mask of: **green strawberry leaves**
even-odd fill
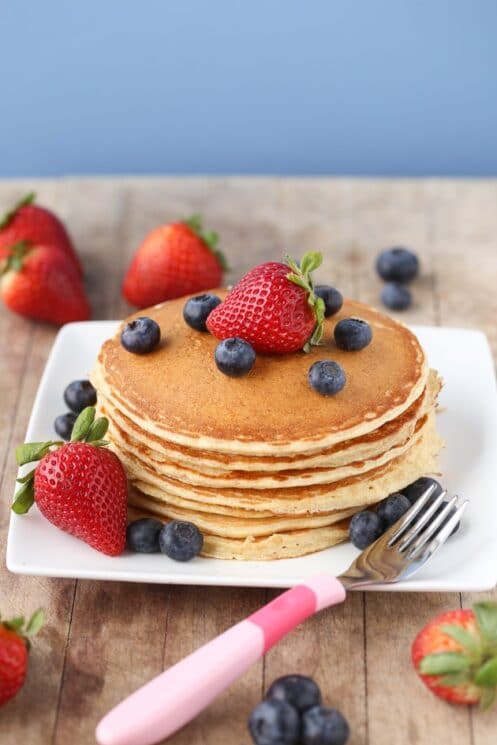
[[[78,416],[74,424],[71,436],[71,442],[85,442],[101,448],[109,444],[104,438],[109,424],[105,417],[95,418],[96,412],[95,407],[86,407]],[[16,493],[11,509],[17,514],[21,515],[27,513],[35,501],[34,488],[34,480],[36,468],[16,480],[21,486]],[[19,466],[38,461],[50,452],[53,447],[57,448],[63,445],[63,441],[49,441],[25,443],[16,448],[16,460]]]
[[[9,248],[9,254],[2,262],[0,270],[0,277],[10,271],[20,272],[23,266],[24,259],[30,248],[29,242],[21,241]]]
[[[217,259],[224,272],[229,271],[229,266],[225,256],[218,248],[219,236],[217,232],[204,230],[202,224],[202,217],[198,214],[194,214],[187,218],[181,221],[190,228],[208,247]]]
[[[323,324],[325,316],[325,305],[323,299],[317,296],[314,291],[314,284],[311,274],[322,264],[322,254],[318,252],[308,252],[303,257],[299,264],[287,255],[285,261],[291,270],[286,278],[306,291],[308,303],[313,310],[315,317],[315,326],[309,339],[303,348],[305,352],[309,352],[312,345],[318,345],[321,341],[323,333]]]
[[[35,192],[30,192],[24,197],[20,200],[8,211],[0,219],[0,230],[7,226],[18,210],[22,207],[32,203],[35,199],[36,195]]]
[[[481,601],[474,604],[473,608],[479,629],[482,636],[485,647],[490,651],[497,655],[497,603],[490,601]]]
[[[45,615],[43,610],[39,607],[32,615],[26,624],[25,617],[17,617],[13,619],[2,621],[0,619],[0,624],[4,626],[7,629],[14,632],[24,639],[24,640],[29,651],[30,645],[30,641],[40,630],[45,624]]]
[[[479,660],[481,657],[481,651],[479,641],[473,634],[461,626],[454,624],[445,624],[440,627],[441,631],[459,643],[470,656]]]
[[[445,675],[464,672],[470,668],[471,662],[465,654],[458,652],[443,652],[430,654],[424,657],[421,661],[419,666],[419,670],[422,674],[431,675]]]

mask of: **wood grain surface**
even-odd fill
[[[413,287],[415,305],[402,317],[409,322],[481,328],[497,354],[497,181],[232,178],[146,178],[71,179],[34,182],[0,182],[0,211],[35,186],[41,203],[51,207],[65,220],[85,264],[87,286],[96,319],[123,317],[130,310],[119,294],[124,269],[143,234],[161,222],[194,212],[202,213],[210,227],[218,231],[232,267],[229,282],[260,261],[310,250],[322,250],[326,258],[318,279],[335,284],[346,294],[377,305],[381,285],[373,269],[374,256],[383,248],[396,243],[411,246],[420,256],[423,274]],[[49,621],[32,650],[27,683],[18,697],[0,710],[0,741],[2,745],[92,745],[98,719],[126,694],[268,600],[275,593],[255,589],[199,588],[33,578],[8,574],[5,565],[5,548],[15,475],[14,445],[22,442],[35,393],[56,329],[16,317],[2,308],[0,312],[0,540],[3,554],[0,569],[0,610],[5,617],[44,607]],[[323,688],[325,701],[341,709],[351,724],[351,745],[495,745],[497,734],[497,711],[483,715],[476,710],[446,705],[428,693],[412,672],[409,647],[417,631],[433,614],[472,603],[474,595],[353,593],[343,606],[326,611],[299,627],[194,722],[170,740],[173,745],[250,745],[245,719],[273,677],[292,672],[312,674]]]

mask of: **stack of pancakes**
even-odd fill
[[[325,321],[323,344],[310,352],[276,356],[258,356],[253,370],[243,378],[229,378],[217,370],[213,355],[218,342],[212,335],[193,330],[183,321],[184,298],[141,311],[160,325],[162,340],[158,348],[146,356],[131,354],[120,345],[120,332],[103,344],[91,378],[97,390],[100,413],[110,420],[108,439],[125,466],[131,483],[130,507],[138,513],[194,522],[204,534],[204,555],[220,558],[262,560],[292,557],[323,549],[346,539],[349,516],[436,469],[436,459],[442,444],[435,427],[435,408],[441,382],[429,367],[417,338],[406,327],[363,304],[346,300],[340,313]],[[343,366],[348,382],[337,396],[323,397],[308,386],[307,373],[313,361],[333,358]],[[357,353],[339,350],[332,340],[335,323],[348,316],[366,319],[374,330],[372,344]]]

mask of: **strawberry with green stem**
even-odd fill
[[[311,346],[321,343],[325,310],[324,300],[315,294],[312,273],[322,264],[322,254],[311,252],[304,255],[299,264],[287,256],[284,262],[268,262],[257,266],[245,275],[220,304],[209,315],[206,324],[209,331],[220,340],[237,336],[250,343],[257,352],[265,354],[284,354],[301,350],[310,351]]]
[[[44,624],[44,613],[40,608],[32,616],[27,623],[23,617],[18,617],[9,621],[0,619],[0,705],[4,704],[15,696],[23,686],[26,676],[31,639],[35,636]]]
[[[490,709],[497,696],[497,602],[482,601],[474,604],[473,609],[462,609],[441,614],[425,626],[417,636],[412,647],[412,658],[414,666],[426,686],[439,697],[453,703],[468,704],[479,704],[482,709]]]
[[[75,536],[101,552],[113,556],[121,554],[125,549],[127,518],[127,480],[125,471],[118,457],[105,447],[108,443],[104,439],[109,423],[104,417],[95,419],[95,407],[86,407],[78,417],[74,425],[70,442],[50,441],[27,443],[16,448],[16,458],[19,466],[38,461],[37,466],[18,480],[21,486],[16,495],[11,509],[18,514],[25,514],[35,502],[43,515],[58,528]]]

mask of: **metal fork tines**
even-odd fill
[[[348,570],[339,578],[347,588],[367,584],[391,583],[411,576],[427,563],[445,543],[459,523],[468,504],[468,499],[461,502],[455,495],[448,502],[444,502],[447,495],[445,491],[432,500],[436,485],[431,485],[399,521],[387,530],[385,534],[360,554]]]

